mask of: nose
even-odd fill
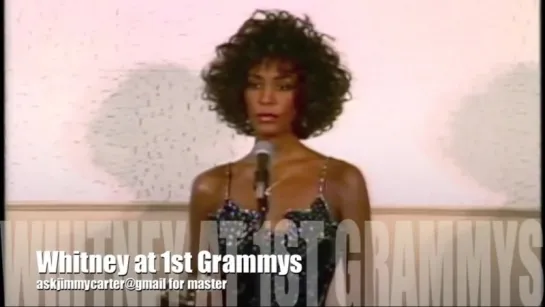
[[[260,104],[272,104],[275,102],[274,93],[274,89],[270,86],[264,86],[260,92],[260,95],[259,100]]]

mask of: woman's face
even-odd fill
[[[250,122],[257,136],[266,137],[272,137],[283,134],[292,133],[292,124],[296,115],[295,101],[297,84],[297,76],[289,63],[273,60],[266,60],[251,69],[248,75],[248,84],[245,90],[245,100]]]

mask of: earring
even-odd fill
[[[245,124],[244,122],[245,130],[249,133],[253,133],[253,128],[249,119],[246,119]]]

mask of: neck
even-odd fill
[[[268,141],[274,145],[274,154],[275,160],[282,160],[290,156],[293,152],[302,147],[302,144],[299,139],[295,136],[291,134],[286,134],[288,135],[283,135],[271,137],[256,137],[255,142],[260,141]]]

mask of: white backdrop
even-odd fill
[[[8,201],[129,202],[137,200],[187,201],[192,176],[212,165],[234,159],[249,150],[251,141],[234,134],[218,122],[199,98],[199,70],[212,58],[214,46],[227,39],[256,8],[283,8],[298,14],[308,13],[319,29],[337,38],[336,44],[354,75],[353,100],[346,104],[346,111],[332,131],[308,142],[314,148],[357,164],[368,177],[373,206],[469,206],[539,208],[539,102],[538,1],[486,0],[437,1],[433,0],[368,0],[334,1],[278,1],[100,0],[88,1],[48,0],[8,0],[7,5],[7,185]]]

